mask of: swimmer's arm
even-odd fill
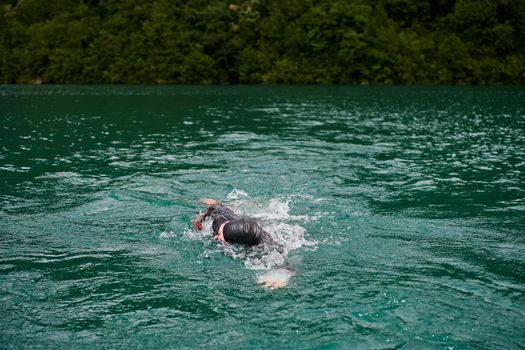
[[[201,230],[202,228],[202,223],[207,217],[211,215],[212,211],[216,209],[216,207],[221,204],[217,200],[204,198],[200,200],[206,205],[206,210],[204,213],[200,213],[192,220],[192,224],[197,230]]]
[[[211,214],[213,210],[212,208],[207,208],[207,209],[202,215],[201,213],[202,219],[203,220],[204,220],[211,215]]]
[[[218,205],[221,203],[216,200],[207,198],[202,198],[201,201],[206,205],[207,209],[215,209],[217,205]]]

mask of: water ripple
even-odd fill
[[[3,313],[1,338],[7,346],[55,348],[129,347],[182,348],[209,347],[258,348],[279,347],[422,348],[520,348],[524,341],[525,246],[523,213],[525,206],[525,127],[524,90],[519,87],[271,87],[17,86],[0,88],[0,103],[3,123],[0,130],[0,297]],[[253,216],[287,249],[285,253],[224,246],[210,239],[210,231],[196,232],[189,227],[201,197],[219,198],[241,213]],[[266,269],[293,262],[296,272],[285,289],[268,291],[257,286],[257,277]]]

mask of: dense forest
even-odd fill
[[[520,84],[525,83],[525,0],[217,0],[151,0],[0,0],[0,83],[167,83],[234,84],[238,83],[363,84]]]

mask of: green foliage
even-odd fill
[[[521,0],[218,0],[155,0],[147,2],[135,0],[0,0],[0,83],[28,83],[42,81],[46,83],[164,83],[227,84],[231,83],[372,84],[521,84],[525,82],[525,2]]]

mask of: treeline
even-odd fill
[[[525,0],[217,0],[151,0],[0,0],[0,83],[213,83],[217,84],[242,83],[401,84],[521,84],[525,82]]]

